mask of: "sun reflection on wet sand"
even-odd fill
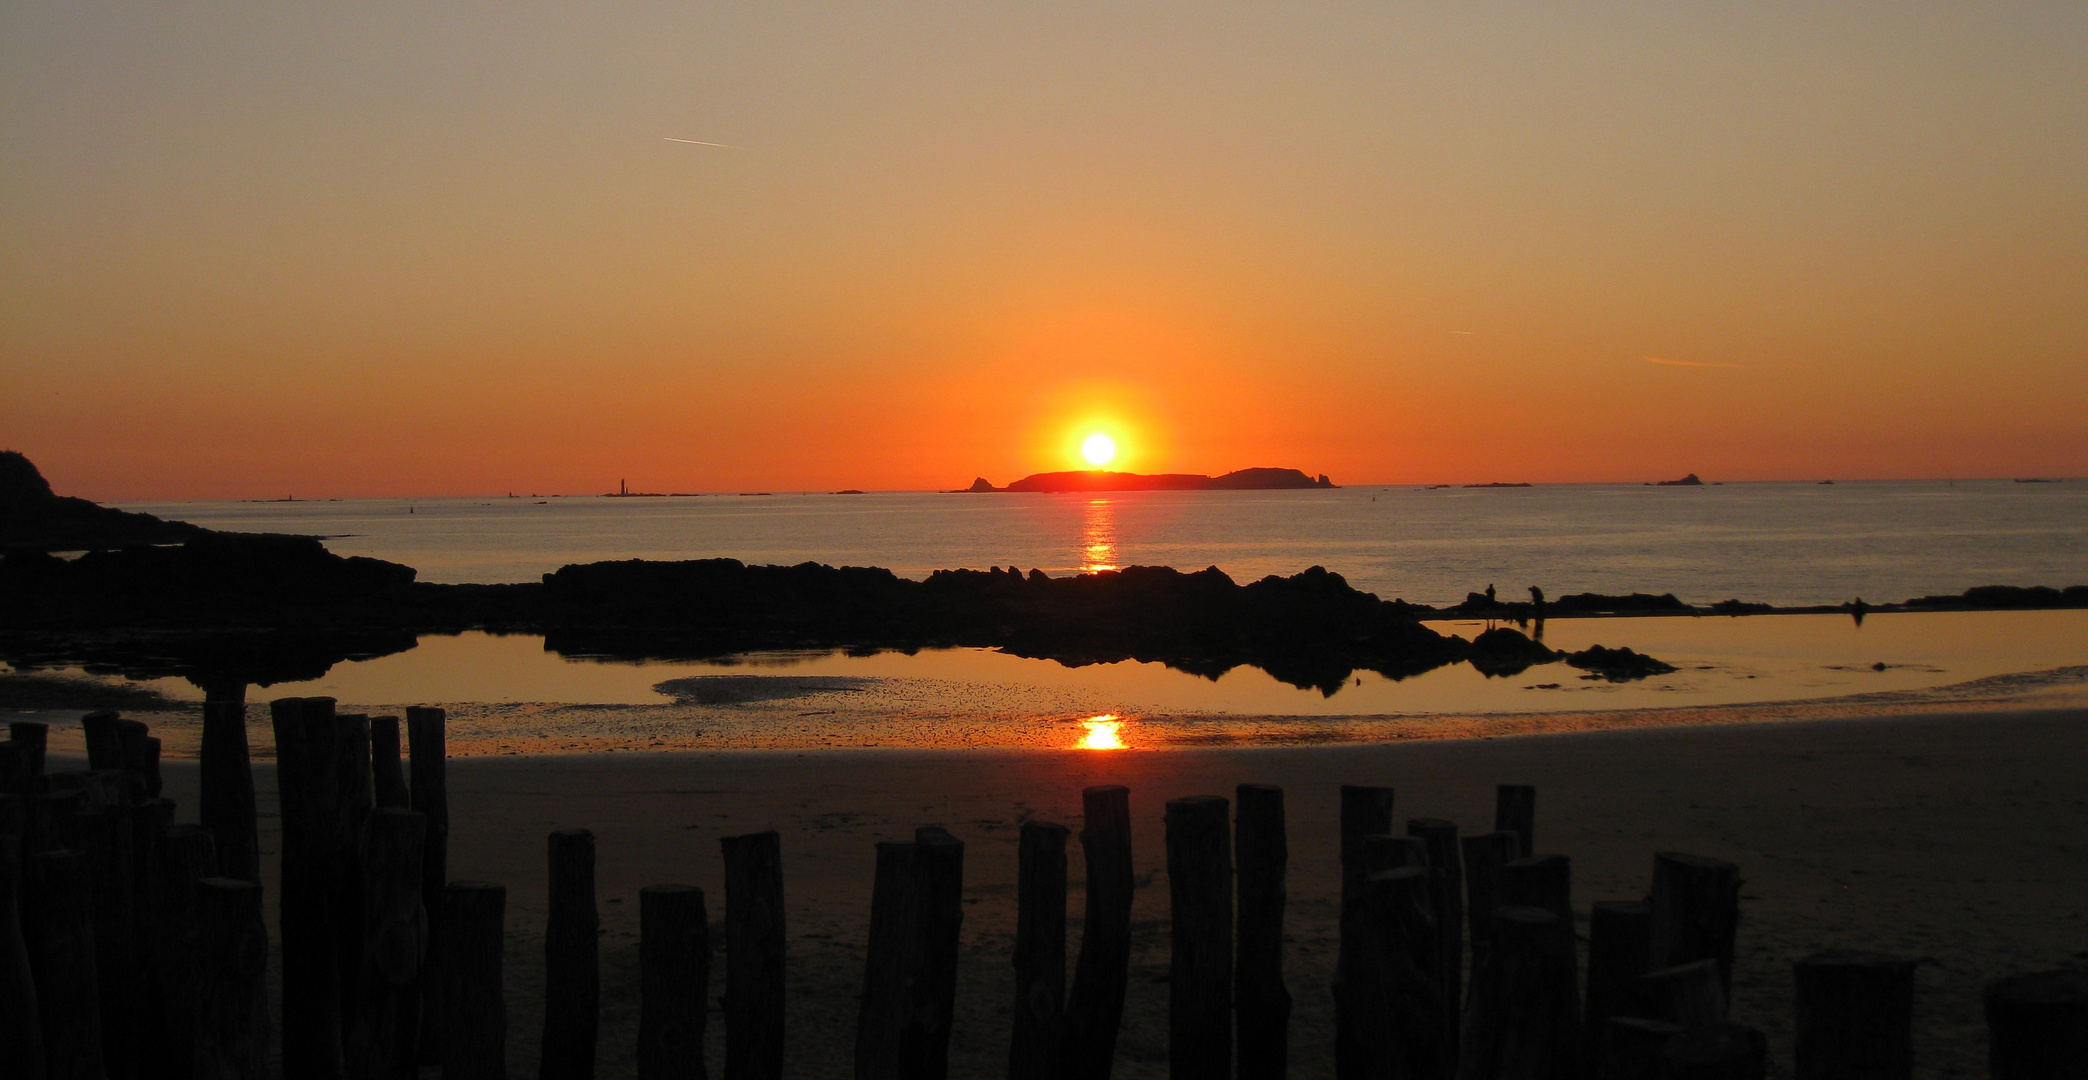
[[[1080,568],[1081,572],[1086,573],[1117,569],[1117,532],[1113,503],[1105,499],[1092,499],[1087,502],[1084,516]]]
[[[1104,714],[1080,721],[1086,732],[1076,745],[1077,749],[1094,750],[1114,750],[1127,748],[1121,737],[1123,722],[1116,714]]]

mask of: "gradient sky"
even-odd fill
[[[2088,4],[1928,4],[939,4],[121,3],[0,2],[0,445],[28,452],[63,491],[107,499],[601,491],[947,487],[1077,465],[1077,439],[1097,424],[1117,433],[1129,469],[1208,472],[1281,464],[1359,482],[2088,475]]]

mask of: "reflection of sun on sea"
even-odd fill
[[[1086,733],[1077,744],[1077,748],[1088,750],[1114,750],[1127,748],[1121,738],[1122,719],[1113,714],[1105,714],[1080,721]]]

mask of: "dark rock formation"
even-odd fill
[[[1696,610],[1670,593],[1656,595],[1641,593],[1618,595],[1587,593],[1578,593],[1561,596],[1550,604],[1553,615],[1605,613],[1629,614],[1660,613],[1686,614]]]
[[[1336,486],[1323,474],[1315,478],[1295,469],[1279,468],[1248,468],[1213,477],[1199,474],[1140,474],[1097,470],[1039,473],[1017,480],[1003,489],[995,489],[982,478],[975,481],[969,491],[1050,492],[1083,491],[1201,490],[1255,490],[1332,488]]]
[[[1676,668],[1654,658],[1636,652],[1629,648],[1609,649],[1598,644],[1566,656],[1566,662],[1571,666],[1592,672],[1591,678],[1599,678],[1612,682],[1633,681],[1651,676],[1672,673]]]
[[[1526,488],[1530,488],[1532,484],[1525,482],[1491,482],[1482,484],[1478,483],[1461,485],[1463,488],[1470,489]]]
[[[1942,595],[1913,598],[1905,601],[1904,607],[1933,609],[1944,608],[1979,609],[2038,609],[2088,607],[2088,585],[2071,586],[2062,590],[2044,586],[2028,587],[1991,585],[1971,588],[1956,596]]]
[[[179,545],[96,550],[70,561],[40,552],[14,552],[0,560],[0,628],[39,627],[304,627],[315,612],[337,619],[345,607],[403,598],[416,573],[411,567],[367,558],[345,558],[329,553],[317,538],[206,532]]]
[[[204,534],[206,530],[192,524],[165,521],[151,515],[106,508],[84,499],[56,495],[34,464],[18,451],[0,451],[0,551],[71,551],[139,544],[176,543]]]
[[[1761,614],[1775,612],[1775,606],[1766,603],[1747,602],[1736,599],[1730,599],[1710,605],[1709,610],[1715,614],[1734,615]]]
[[[1652,486],[1703,486],[1704,482],[1693,472],[1680,479],[1661,481]]]
[[[1497,627],[1483,632],[1473,641],[1468,658],[1473,667],[1490,677],[1505,677],[1517,675],[1534,665],[1552,662],[1561,655],[1513,628]]]

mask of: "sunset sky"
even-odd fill
[[[2088,474],[2088,4],[929,4],[129,3],[0,1],[0,447],[26,451],[62,491],[106,499],[605,491],[952,487],[1078,465],[1082,437],[1108,430],[1127,470],[1208,472],[1291,465],[1344,483],[1987,476]]]

